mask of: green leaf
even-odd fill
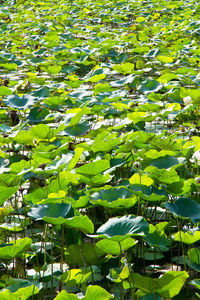
[[[145,237],[144,239],[150,247],[158,248],[161,251],[168,251],[171,243],[169,239],[168,239],[166,234],[162,230],[161,232],[155,227],[151,224],[150,223],[149,232]]]
[[[137,198],[135,196],[134,197],[132,192],[125,187],[109,187],[106,189],[100,189],[94,193],[93,192],[90,196],[90,201],[94,204],[112,208],[119,207],[125,207],[127,208],[133,206],[137,202]]]
[[[21,110],[29,108],[33,106],[36,100],[35,97],[32,96],[27,94],[28,95],[22,95],[24,96],[20,97],[17,95],[12,95],[8,96],[2,100],[4,102],[6,106],[13,108],[15,108]]]
[[[70,218],[74,216],[74,212],[71,206],[71,204],[59,203],[50,203],[48,204],[42,205],[38,205],[34,207],[32,207],[28,213],[29,214],[27,215],[36,220],[41,220],[45,218],[45,217],[54,218],[56,218],[55,219],[60,217],[65,218]]]
[[[31,239],[26,237],[27,238],[19,239],[17,240],[12,242],[12,241],[8,244],[6,244],[0,245],[0,257],[1,259],[10,260],[18,256],[20,256],[21,253],[26,252],[28,248],[29,248],[32,243],[32,241]]]
[[[174,203],[166,202],[165,201],[165,206],[170,212],[175,214],[183,218],[189,218],[191,219],[193,223],[195,223],[199,222],[200,218],[200,204],[199,204],[195,201],[188,198],[178,198]]]
[[[79,300],[79,298],[74,294],[69,294],[66,290],[62,290],[54,299],[55,300]]]
[[[67,271],[60,276],[60,280],[64,282],[66,282],[65,283],[67,287],[71,287],[79,285],[84,283],[87,282],[91,274],[91,270],[87,270],[75,269],[69,269],[71,270]]]
[[[172,73],[165,73],[157,79],[158,82],[159,80],[159,82],[164,84],[169,82],[174,79],[177,79],[178,78],[176,74]]]
[[[101,287],[97,285],[92,285],[94,286],[88,286],[87,290],[86,291],[85,298],[83,299],[88,300],[108,300],[113,299],[115,298],[104,289]]]
[[[120,73],[121,73],[125,75],[127,74],[131,74],[134,69],[135,65],[134,67],[134,64],[130,63],[123,63],[119,65],[117,64],[112,66],[113,69]]]
[[[88,243],[82,243],[81,245],[75,244],[70,245],[65,253],[66,262],[71,266],[76,267],[84,267],[85,263],[88,265],[96,265],[100,263],[101,262],[101,258],[98,257],[100,256],[98,250],[95,245]]]
[[[0,96],[5,96],[12,95],[12,90],[7,87],[3,86],[0,86]]]
[[[8,280],[8,284],[13,284],[8,286],[7,285],[6,289],[2,289],[0,292],[0,298],[3,300],[8,300],[6,299],[12,300],[16,300],[21,299],[25,300],[29,298],[34,295],[38,294],[39,292],[37,285],[32,282],[26,281],[28,280],[16,279],[10,279]]]
[[[172,298],[177,295],[178,295],[185,282],[185,281],[189,276],[187,272],[183,271],[170,271],[166,273],[160,278],[156,279],[155,278],[156,286],[157,284],[156,291],[157,293],[163,297],[168,298]]]
[[[118,138],[116,134],[107,134],[106,130],[105,132],[100,133],[95,139],[92,145],[91,144],[91,149],[94,153],[99,152],[109,152],[114,148],[121,143],[121,139],[119,136]]]
[[[174,168],[166,169],[159,169],[153,166],[150,166],[145,169],[145,170],[149,175],[151,177],[154,179],[155,179],[162,183],[169,184],[173,183],[177,181],[179,181],[180,178],[177,173],[175,169]]]
[[[87,81],[94,83],[96,83],[100,81],[106,77],[106,74],[98,74],[100,75],[95,75],[89,78]]]
[[[138,236],[142,236],[148,233],[149,227],[149,226],[146,220],[142,217],[138,216],[138,217],[130,215],[127,216],[111,218],[104,224],[98,228],[97,233],[99,235],[94,237],[99,237],[111,239],[118,242],[122,241],[128,237],[133,235]]]
[[[108,239],[104,239],[99,241],[96,243],[97,253],[99,253],[101,255],[109,254],[114,255],[121,255],[121,252],[124,252],[135,245],[136,245],[136,241],[132,238],[128,237],[120,242],[120,243],[116,241]]]
[[[174,166],[179,166],[185,162],[187,160],[183,157],[181,157],[177,158],[172,156],[167,155],[165,156],[164,156],[157,158],[153,160],[149,163],[150,166],[154,166],[158,168],[159,169],[169,169]]]
[[[189,276],[186,271],[169,271],[160,277],[155,279],[143,276],[139,274],[135,273],[132,274],[132,278],[130,277],[131,278],[133,282],[134,286],[140,289],[146,294],[150,294],[155,293],[165,298],[172,298],[177,295],[178,295],[185,281]]]
[[[159,55],[157,56],[157,60],[161,61],[159,62],[168,63],[172,63],[174,60],[174,58],[169,56],[165,56]]]
[[[162,88],[162,84],[160,84],[157,80],[151,79],[146,79],[146,80],[142,82],[140,86],[138,87],[138,91],[141,93],[147,94],[152,92],[156,92],[160,90]]]
[[[46,71],[50,74],[57,74],[61,71],[62,67],[60,66],[49,66]]]
[[[185,232],[181,231],[178,232],[171,236],[172,237],[174,241],[178,241],[182,243],[190,245],[200,240],[200,231],[194,231],[196,232],[189,231]]]
[[[9,187],[5,186],[1,186],[0,184],[0,205],[2,206],[6,200],[7,200],[14,194],[18,191],[19,187],[20,186]]]
[[[90,162],[82,166],[77,169],[76,168],[76,173],[81,174],[87,176],[93,176],[97,175],[102,172],[106,170],[110,167],[110,164],[108,160],[104,159],[96,161],[93,162]]]
[[[3,63],[5,64],[0,64],[0,68],[4,68],[8,70],[9,71],[16,71],[18,67],[16,63]]]
[[[92,222],[86,215],[74,216],[74,213],[71,204],[61,203],[49,203],[42,205],[38,205],[30,209],[28,213],[29,216],[36,220],[42,220],[52,224],[57,225],[65,224],[65,226],[71,228],[78,229],[86,233],[93,233],[94,229],[93,223]],[[50,202],[51,198],[49,198]]]
[[[186,261],[189,266],[199,272],[200,272],[200,249],[197,247],[193,248],[192,248],[188,251],[187,256],[188,254],[188,258],[186,258]]]

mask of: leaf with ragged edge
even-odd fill
[[[121,282],[129,277],[129,272],[130,274],[128,266],[124,266],[126,267],[123,267],[123,269],[119,268],[110,268],[109,273],[107,276],[107,278],[111,280],[112,282],[119,283]]]

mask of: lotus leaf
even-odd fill
[[[127,237],[132,236],[142,236],[148,233],[149,227],[148,223],[147,222],[144,218],[139,216],[127,215],[127,216],[111,218],[104,224],[98,228],[97,233],[99,235],[97,235],[93,237],[98,237],[111,239],[111,240],[120,242],[126,239]]]
[[[200,218],[200,206],[196,201],[192,200],[189,198],[178,198],[174,203],[166,202],[165,201],[165,206],[171,213],[175,213],[176,215],[181,217],[184,218],[189,218],[191,219],[193,223],[195,223],[199,222]]]

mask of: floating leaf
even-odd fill
[[[19,109],[21,110],[26,109],[33,106],[36,100],[33,96],[27,94],[20,97],[18,95],[14,95],[8,96],[3,100],[6,106],[7,105],[9,107]]]

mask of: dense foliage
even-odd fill
[[[83,299],[87,300],[122,299],[154,300],[199,297],[200,281],[199,277],[200,265],[200,179],[199,175],[200,161],[199,111],[200,101],[200,33],[199,26],[200,8],[198,1],[154,0],[58,0],[32,1],[17,0],[13,1],[1,1],[0,18],[0,227],[0,299]]]

